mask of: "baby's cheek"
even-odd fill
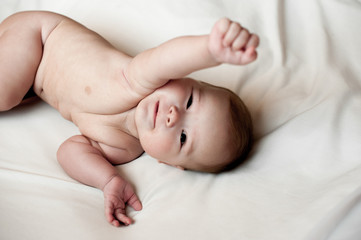
[[[142,146],[143,144],[143,149],[144,149],[146,153],[155,158],[159,159],[163,159],[167,158],[171,156],[171,152],[172,146],[171,141],[170,141],[166,139],[153,138],[149,139],[142,139],[144,140]]]

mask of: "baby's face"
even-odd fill
[[[181,168],[197,170],[197,164],[201,163],[205,165],[215,161],[221,161],[228,158],[229,151],[227,151],[229,134],[229,101],[227,96],[224,91],[218,89],[196,81],[191,79],[184,79],[171,81],[142,100],[138,105],[136,109],[135,118],[140,142],[144,150],[151,156],[164,163]]]

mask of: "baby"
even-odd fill
[[[13,15],[4,20],[0,25],[0,111],[6,111],[19,104],[30,88],[42,99],[58,110],[63,117],[77,125],[81,134],[67,139],[60,147],[57,154],[58,161],[67,173],[73,178],[85,184],[101,189],[104,194],[106,220],[115,226],[132,224],[132,220],[125,213],[126,204],[137,210],[141,210],[142,206],[131,185],[120,176],[114,165],[126,163],[139,157],[144,151],[161,162],[182,169],[210,172],[219,172],[245,158],[251,146],[252,132],[251,118],[245,106],[238,96],[226,89],[217,87],[185,77],[192,72],[224,63],[242,65],[250,63],[257,58],[256,49],[259,43],[259,38],[237,23],[224,18],[216,22],[209,35],[178,37],[139,54],[133,58],[116,49],[99,35],[67,17],[49,12],[21,12]]]

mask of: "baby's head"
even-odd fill
[[[188,78],[180,80],[171,81],[142,100],[137,106],[135,117],[140,143],[145,151],[151,156],[166,164],[185,169],[206,172],[218,172],[234,166],[243,161],[251,148],[252,140],[252,124],[249,112],[239,97],[228,89],[217,87]]]

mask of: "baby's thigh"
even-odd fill
[[[0,103],[0,111],[8,110],[20,103],[22,99],[32,85],[42,56],[42,42],[40,28],[39,30],[26,24],[27,23],[22,24],[20,21],[13,23],[10,21],[1,23],[0,28],[0,94],[1,98]]]

